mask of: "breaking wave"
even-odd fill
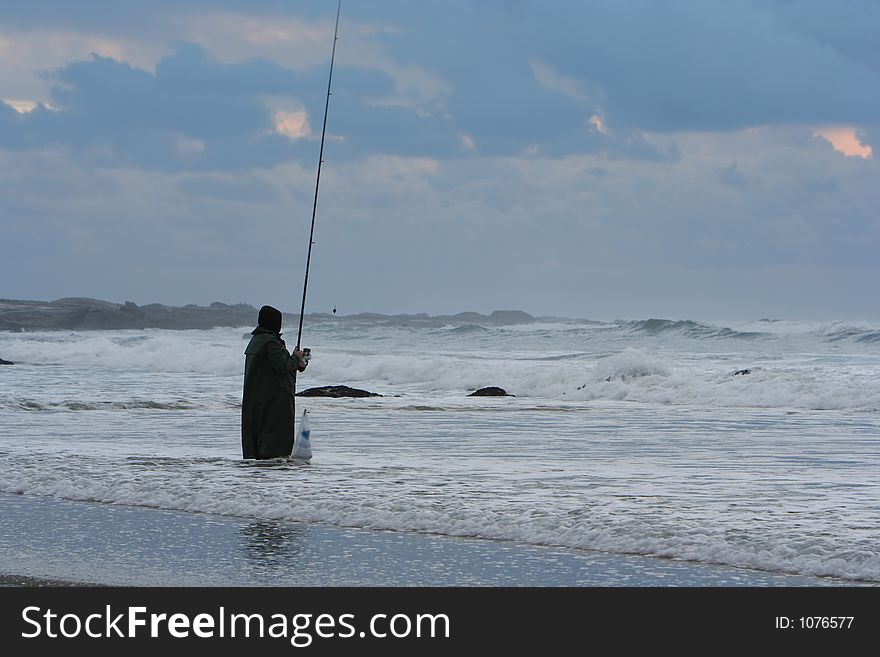
[[[640,333],[650,335],[677,334],[691,339],[758,339],[766,336],[764,332],[748,331],[740,331],[725,327],[711,325],[689,320],[646,319],[619,324],[618,327],[632,333]]]
[[[852,326],[845,326],[843,327],[833,326],[824,330],[822,333],[826,340],[832,342],[849,341],[866,344],[880,344],[880,329],[876,329]]]

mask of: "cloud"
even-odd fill
[[[662,163],[609,157],[598,153],[552,157],[462,156],[442,159],[379,154],[352,161],[331,161],[323,176],[313,276],[316,299],[332,299],[348,311],[455,311],[497,304],[551,314],[640,315],[652,309],[695,315],[699,310],[770,307],[776,296],[776,316],[833,305],[855,315],[877,279],[876,258],[880,235],[873,211],[880,200],[875,184],[877,160],[857,161],[865,182],[851,176],[853,162],[795,130],[766,130],[740,134],[676,134],[680,158]],[[12,218],[14,251],[31,254],[42,248],[55,265],[41,274],[42,260],[13,258],[0,265],[3,280],[42,281],[71,293],[145,301],[184,302],[219,299],[255,301],[248,262],[257,257],[280,276],[265,285],[265,293],[283,299],[287,279],[302,272],[314,180],[313,163],[289,162],[246,170],[165,172],[156,169],[85,167],[52,150],[0,155],[0,192],[6,217]],[[826,276],[849,291],[835,299],[801,299],[793,272],[812,282]],[[129,244],[125,264],[118,261],[119,244]],[[807,186],[832,179],[838,182],[810,192]],[[114,268],[113,281],[105,281],[95,272]],[[738,175],[749,178],[748,193],[736,184]],[[186,285],[171,285],[184,274]]]
[[[176,145],[177,154],[183,159],[191,161],[197,160],[203,155],[205,148],[205,143],[201,140],[190,138],[182,135],[177,138]]]
[[[293,140],[301,139],[312,135],[307,113],[303,110],[290,112],[278,111],[273,114],[274,125],[275,131]]]
[[[476,151],[477,147],[476,143],[472,137],[464,133],[459,135],[459,140],[462,147],[466,150],[472,152]]]
[[[400,139],[386,138],[384,150],[405,154],[442,145],[453,155],[461,132],[473,137],[485,153],[512,154],[536,145],[542,153],[607,151],[634,152],[618,142],[636,133],[732,130],[758,125],[868,125],[880,114],[880,48],[869,27],[880,14],[875,3],[854,0],[839,8],[813,3],[795,10],[786,2],[705,2],[637,0],[613,5],[603,1],[487,3],[456,0],[436,6],[389,0],[344,8],[337,64],[341,112],[343,101],[378,110],[366,122],[371,129],[400,126]],[[161,58],[170,54],[169,39],[196,44],[218,63],[242,74],[250,61],[270,62],[301,77],[302,85],[277,92],[295,95],[322,88],[331,41],[333,13],[325,2],[296,3],[194,0],[182,6],[166,1],[125,8],[127,20],[107,0],[84,0],[74,13],[64,2],[52,1],[8,10],[0,48],[17,56],[0,57],[0,75],[13,82],[3,97],[32,101],[48,99],[44,83],[33,76],[32,69],[50,70],[84,58],[91,52],[153,73]],[[583,128],[592,115],[614,128],[615,139],[598,139]],[[424,130],[443,133],[434,141],[409,134],[405,128]],[[424,121],[402,121],[399,109],[409,110]]]
[[[235,63],[257,58],[270,59],[277,62],[284,62],[288,67],[299,70],[305,70],[323,65],[327,60],[333,32],[332,18],[328,15],[315,20],[307,20],[300,17],[264,16],[226,11],[200,11],[176,16],[174,22],[182,39],[199,44],[216,55],[221,62]]]
[[[576,79],[567,77],[562,75],[551,67],[538,61],[532,60],[529,65],[536,79],[540,85],[552,91],[555,91],[586,104],[590,102],[590,95],[584,90],[582,82]]]
[[[724,184],[730,187],[740,189],[745,188],[748,184],[748,178],[739,170],[737,165],[734,163],[729,165],[715,168],[716,178]]]
[[[98,33],[90,29],[81,31],[59,28],[35,27],[20,31],[6,30],[0,17],[0,78],[3,84],[3,94],[31,102],[42,102],[49,99],[50,84],[45,73],[74,62],[87,59],[92,53],[126,63],[151,72],[158,60],[170,50],[167,44],[158,39],[125,39],[118,36]]]
[[[201,44],[221,61],[232,63],[258,58],[269,59],[299,71],[326,67],[333,36],[333,15],[329,14],[313,20],[305,20],[299,17],[255,16],[245,13],[221,12],[201,12],[179,20],[180,31],[187,40]],[[344,43],[337,51],[337,67],[377,73],[389,80],[390,84],[380,91],[374,88],[369,102],[376,105],[413,107],[432,114],[442,108],[442,98],[451,92],[450,85],[425,66],[408,62],[404,64],[387,54],[382,38],[397,31],[389,25],[363,23],[346,15],[342,26]]]
[[[262,156],[265,165],[299,153],[290,143],[308,134],[308,116],[318,114],[326,84],[326,68],[333,26],[321,3],[312,3],[317,16],[293,17],[271,15],[271,9],[290,9],[281,3],[195,3],[169,14],[163,24],[156,26],[155,12],[143,16],[156,33],[132,34],[133,39],[44,27],[24,9],[12,13],[27,27],[0,41],[0,49],[10,52],[28,51],[23,60],[48,72],[38,79],[31,71],[0,69],[4,80],[30,77],[29,84],[4,84],[4,93],[15,101],[15,108],[33,107],[43,98],[63,107],[62,115],[51,120],[43,115],[31,117],[3,145],[61,143],[95,152],[114,153],[149,166],[163,166],[163,151],[167,166],[179,166],[177,134],[192,138],[205,145],[199,166],[220,166],[227,153],[238,151],[244,156],[237,165],[249,166]],[[450,125],[440,125],[440,139],[429,140],[404,134],[391,141],[389,126],[408,126],[421,133],[427,119],[444,120],[443,97],[450,92],[449,85],[425,67],[410,61],[398,62],[385,51],[382,38],[395,28],[361,23],[352,18],[346,22],[345,49],[338,58],[336,74],[340,89],[336,112],[344,132],[361,117],[378,128],[383,150],[409,152],[423,144],[442,144],[449,153],[457,146],[457,131]],[[373,143],[355,139],[341,156],[363,154],[357,147]],[[60,6],[56,8],[72,24],[89,24]],[[205,133],[215,127],[228,135],[220,142]],[[48,35],[59,47],[41,50],[38,46]],[[83,12],[100,7],[106,4],[97,0],[84,3]],[[170,33],[184,38],[169,46],[161,41]],[[111,29],[104,16],[89,29]],[[248,134],[248,144],[233,144],[231,135],[243,141]],[[132,134],[135,130],[143,136],[142,143]],[[91,137],[103,143],[85,144]],[[125,99],[119,88],[129,88]],[[240,11],[223,10],[223,4]],[[103,129],[89,130],[101,122]]]
[[[819,137],[825,140],[831,144],[835,151],[839,152],[848,157],[859,157],[865,159],[872,157],[872,149],[870,145],[864,144],[860,141],[856,134],[856,129],[851,126],[833,126],[818,129],[814,133],[814,137]]]
[[[36,101],[24,100],[2,99],[4,103],[19,113],[24,114],[32,111],[37,108],[38,104]]]
[[[347,139],[337,157],[361,157],[371,152],[454,157],[462,146],[460,135],[468,135],[484,154],[512,155],[528,149],[546,155],[601,152],[617,157],[662,160],[675,152],[656,148],[648,135],[685,130],[729,130],[754,125],[838,122],[857,113],[878,115],[877,73],[825,47],[760,4],[746,3],[735,10],[723,3],[629,3],[625,5],[549,3],[545,10],[530,2],[488,7],[460,1],[438,7],[391,2],[349,8],[342,22],[330,124],[331,131]],[[62,34],[64,46],[52,57],[66,62],[50,77],[52,102],[76,98],[94,116],[103,116],[111,133],[127,114],[141,121],[151,142],[138,147],[134,135],[122,140],[104,135],[118,154],[126,150],[134,160],[161,166],[161,149],[179,166],[173,132],[205,143],[199,166],[233,166],[228,154],[239,151],[247,155],[241,165],[296,156],[304,135],[302,121],[320,115],[333,18],[320,3],[306,3],[300,16],[278,3],[256,3],[250,12],[237,2],[196,3],[166,14],[160,26],[155,11],[144,22],[154,30],[129,39],[109,34],[111,25],[96,21],[90,32],[35,27],[3,37],[35,53],[39,35]],[[152,119],[128,104],[113,116],[113,105],[123,100],[111,84],[133,82],[139,71],[153,76],[138,103],[156,113]],[[52,139],[65,142],[63,120],[56,116]],[[108,61],[129,65],[126,75],[114,73]],[[81,61],[87,44],[94,44],[96,59]],[[87,121],[74,122],[68,102],[67,119],[79,131]],[[28,100],[28,95],[5,93],[5,97]]]
[[[609,131],[602,117],[596,114],[592,114],[587,122],[594,127],[593,128],[601,134],[608,135]]]
[[[626,3],[583,2],[576,11],[570,2],[542,4],[542,21],[523,22],[520,28],[534,46],[532,56],[552,67],[563,78],[603,92],[603,110],[619,125],[650,132],[693,130],[737,130],[748,126],[834,122],[872,123],[880,113],[880,74],[868,61],[880,61],[880,46],[867,40],[858,58],[851,51],[828,47],[827,42],[793,25],[787,18],[794,12],[776,13],[777,4],[761,2],[730,3],[712,0],[703,2],[638,0]],[[538,3],[532,2],[530,16],[538,10]],[[833,42],[844,42],[841,34]],[[573,11],[583,18],[575,21]]]
[[[264,166],[305,155],[295,140],[309,134],[308,108],[320,105],[310,76],[292,71],[265,60],[251,60],[237,64],[226,64],[216,61],[197,45],[180,43],[171,54],[159,60],[154,73],[95,53],[88,60],[71,63],[52,73],[51,104],[58,109],[54,112],[41,105],[16,119],[5,114],[0,121],[0,146],[37,149],[49,145],[63,145],[87,159],[177,170],[181,167],[220,168],[239,168],[257,165]],[[279,111],[270,109],[282,95],[287,105],[302,109]]]
[[[880,51],[878,47],[876,27],[880,22],[880,4],[871,0],[850,0],[844,3],[823,3],[819,2],[795,3],[777,0],[766,7],[787,26],[801,33],[822,46],[837,51],[849,60],[861,64],[880,74]]]

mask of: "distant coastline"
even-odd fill
[[[138,305],[130,301],[119,303],[79,297],[45,301],[0,299],[0,331],[69,330],[107,330],[156,328],[181,330],[223,327],[248,327],[256,324],[258,310],[248,303],[230,304],[214,302],[207,306],[191,304],[184,306],[169,306],[161,304]],[[537,318],[520,310],[499,310],[486,315],[474,312],[464,312],[453,315],[404,314],[392,315],[365,313],[344,316],[325,313],[305,314],[310,322],[342,321],[348,323],[365,322],[415,326],[473,325],[482,326],[499,326],[531,323],[551,318]],[[285,324],[290,325],[299,319],[297,314],[285,314]]]

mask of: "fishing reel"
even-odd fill
[[[310,348],[302,348],[302,355],[300,358],[301,367],[305,368],[308,364],[311,357]]]

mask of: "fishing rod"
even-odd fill
[[[298,349],[301,345],[301,339],[306,298],[309,276],[312,249],[319,189],[323,158],[328,113],[336,46],[338,38],[338,28],[341,9],[341,0],[338,3],[334,34],[325,104],[321,139],[312,214],[302,299],[296,345]]]

